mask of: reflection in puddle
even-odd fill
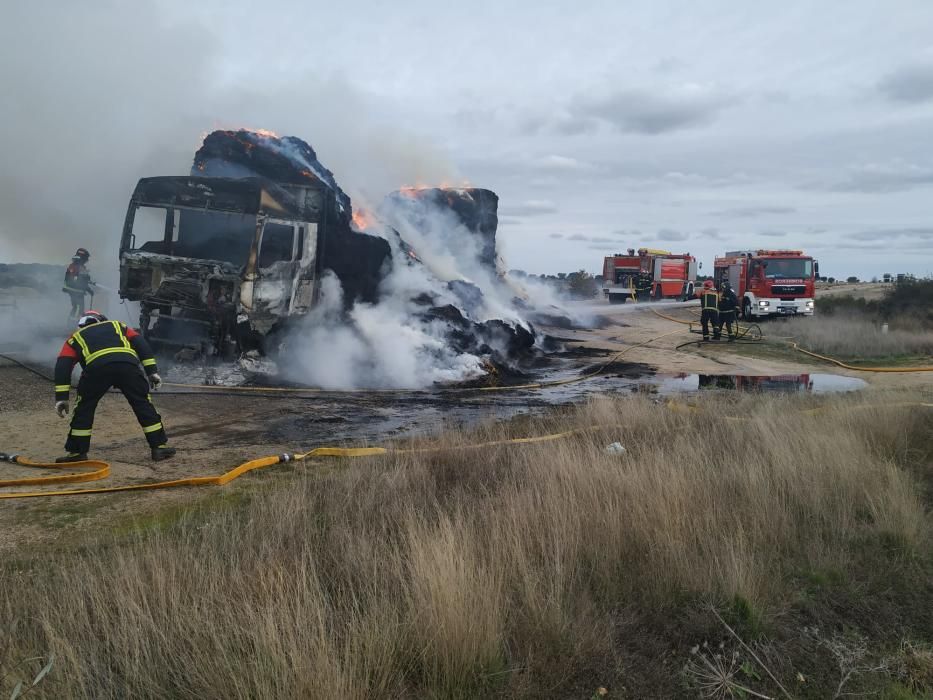
[[[712,389],[788,393],[812,393],[817,394],[856,391],[868,385],[861,379],[839,375],[815,373],[816,374],[760,375],[722,375],[684,374],[669,376],[658,375],[654,378],[661,393],[687,392]]]

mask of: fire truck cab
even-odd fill
[[[743,316],[746,320],[777,315],[813,315],[815,304],[815,281],[818,275],[818,263],[799,250],[757,250],[753,251],[732,251],[714,260],[714,277],[717,284],[727,280],[738,296]]]
[[[644,248],[628,250],[626,254],[619,253],[605,257],[603,272],[603,293],[610,303],[623,303],[628,299],[636,300],[688,299],[693,296],[697,270],[697,261],[689,254],[673,254],[668,251]]]

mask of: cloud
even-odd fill
[[[657,240],[666,241],[685,241],[690,237],[687,233],[665,228],[658,231],[655,237]]]
[[[715,216],[733,218],[753,218],[768,215],[782,215],[795,213],[798,209],[788,206],[762,205],[745,206],[733,208],[712,212],[710,213]]]
[[[890,239],[913,238],[924,240],[933,240],[933,227],[908,227],[904,228],[893,228],[869,230],[854,233],[849,236],[850,239],[858,241],[871,241],[881,243]]]
[[[577,233],[566,237],[567,240],[572,241],[586,242],[602,244],[612,243],[616,244],[619,243],[615,239],[603,236],[590,236]],[[551,234],[551,238],[560,237],[564,237],[560,234]]]
[[[568,172],[588,170],[592,168],[592,165],[583,161],[570,157],[555,154],[551,154],[537,159],[533,162],[533,166],[541,169],[562,172]]]
[[[526,200],[519,203],[502,207],[499,211],[501,215],[508,216],[533,216],[556,213],[558,209],[554,203],[547,200]]]
[[[549,238],[556,239],[560,239],[564,238],[564,235],[560,233],[551,233],[550,235],[549,233]]]
[[[724,236],[719,229],[715,228],[704,228],[699,231],[699,234],[703,237],[708,238],[714,240],[722,240]]]
[[[759,236],[770,237],[783,237],[786,235],[786,231],[772,230],[765,230],[767,231],[762,231],[758,233]]]
[[[522,219],[518,218],[510,217],[498,217],[498,226],[513,226],[522,224]]]
[[[933,61],[903,65],[886,76],[878,83],[878,90],[889,99],[894,101],[912,103],[919,103],[933,100]]]
[[[733,98],[707,87],[691,84],[664,90],[651,90],[640,88],[620,90],[600,98],[578,97],[570,105],[570,118],[563,123],[562,130],[567,133],[591,130],[597,122],[606,123],[623,132],[654,135],[702,126],[711,123],[721,110],[733,102]]]
[[[896,160],[888,163],[871,163],[851,168],[846,179],[831,185],[829,189],[840,191],[849,191],[871,193],[887,193],[908,190],[914,188],[933,184],[933,167],[928,167],[906,162],[902,160]]]

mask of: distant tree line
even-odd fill
[[[552,287],[561,295],[579,299],[588,299],[598,295],[603,281],[602,275],[593,275],[583,270],[568,273],[546,274],[537,275],[528,273],[522,270],[510,270],[509,274],[517,278],[525,278],[546,284]]]

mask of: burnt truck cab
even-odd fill
[[[120,297],[140,304],[140,331],[160,351],[189,347],[210,354],[226,356],[251,349],[262,349],[268,336],[287,325],[290,318],[304,314],[312,308],[318,293],[325,244],[330,228],[339,222],[342,214],[331,191],[325,187],[282,185],[260,178],[171,176],[140,179],[131,197],[123,229],[120,248]]]

